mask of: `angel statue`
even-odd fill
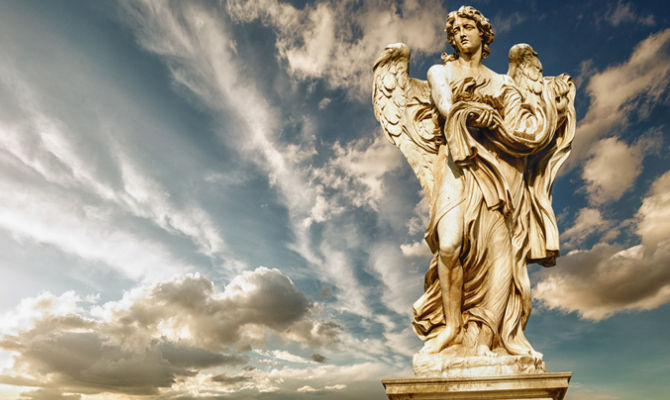
[[[445,31],[454,53],[441,55],[444,63],[429,68],[426,82],[409,77],[409,48],[403,43],[388,45],[374,65],[373,101],[375,114],[387,138],[400,149],[419,179],[430,208],[430,221],[424,237],[434,255],[425,277],[424,293],[413,305],[413,330],[426,343],[413,360],[416,375],[439,373],[448,377],[451,359],[462,368],[483,366],[493,373],[519,373],[545,370],[541,354],[534,351],[523,332],[531,311],[531,296],[527,265],[533,263],[552,267],[559,254],[559,237],[555,216],[551,206],[551,188],[557,172],[569,154],[575,130],[574,85],[570,76],[542,77],[542,66],[535,51],[528,44],[517,44],[510,49],[508,74],[498,74],[481,63],[489,54],[494,35],[490,21],[473,7],[463,6],[448,15]],[[504,369],[490,370],[492,364]]]

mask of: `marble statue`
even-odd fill
[[[495,73],[481,63],[489,54],[494,35],[490,21],[472,7],[464,6],[448,14],[445,31],[454,53],[441,56],[444,62],[428,69],[427,82],[409,77],[409,48],[403,43],[388,45],[374,65],[373,101],[375,114],[387,138],[400,149],[417,176],[430,205],[430,221],[424,237],[434,255],[425,277],[424,293],[413,306],[413,330],[426,343],[413,360],[416,375],[460,376],[470,374],[508,374],[544,372],[543,356],[535,351],[524,335],[524,329],[531,311],[531,297],[527,266],[530,262],[552,267],[559,252],[559,235],[551,201],[552,184],[559,169],[569,154],[575,130],[574,85],[570,76],[544,77],[538,55],[529,44],[517,44],[510,49],[508,74]]]

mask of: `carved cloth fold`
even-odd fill
[[[530,286],[526,265],[532,263],[553,266],[559,253],[558,231],[551,205],[551,189],[558,170],[568,155],[575,131],[574,88],[571,84],[568,107],[560,121],[556,107],[553,78],[545,78],[543,94],[544,102],[533,108],[522,104],[522,96],[516,88],[505,87],[502,97],[503,110],[496,111],[485,102],[465,101],[456,102],[446,121],[444,129],[447,144],[441,147],[434,166],[435,186],[431,201],[431,217],[425,238],[434,255],[425,277],[424,294],[415,302],[413,328],[417,335],[425,341],[435,337],[445,326],[439,279],[437,272],[439,240],[437,233],[437,222],[456,207],[463,213],[463,237],[460,258],[464,272],[462,315],[464,325],[473,320],[488,325],[495,334],[494,346],[502,346],[511,354],[527,354],[533,350],[523,333],[531,308]],[[496,129],[481,129],[468,126],[468,122],[484,111],[492,111]],[[449,179],[462,181],[463,191],[461,198],[440,196],[440,186]]]

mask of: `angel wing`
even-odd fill
[[[374,73],[372,98],[375,115],[389,141],[398,147],[414,171],[427,197],[431,199],[434,183],[433,164],[437,156],[440,145],[444,143],[444,136],[440,129],[442,117],[431,101],[430,89],[427,82],[409,77],[409,67],[410,49],[403,43],[388,45],[377,60],[373,68]]]
[[[529,44],[521,43],[511,47],[509,53],[509,67],[507,75],[513,79],[517,87],[521,92],[526,102],[535,103],[541,96],[543,86],[542,71],[542,65],[535,52]]]
[[[532,47],[527,44],[517,44],[510,49],[508,74],[513,80],[522,97],[525,104],[543,109],[546,118],[554,123],[547,127],[551,132],[546,145],[542,150],[528,159],[526,176],[527,186],[530,195],[530,205],[532,209],[530,229],[537,234],[531,237],[529,260],[547,266],[555,265],[555,259],[559,254],[559,238],[555,215],[551,206],[551,190],[558,171],[570,153],[575,131],[576,116],[574,107],[575,87],[571,77],[565,74],[554,77],[542,77],[542,65]],[[552,114],[556,118],[549,118]],[[542,239],[538,240],[538,234]]]

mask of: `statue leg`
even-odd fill
[[[472,329],[472,335],[468,335],[469,345],[476,355],[487,356],[493,356],[492,348],[495,337],[501,333],[501,328],[508,305],[509,299],[513,292],[512,271],[515,265],[515,252],[512,246],[510,230],[503,216],[497,211],[482,210],[480,214],[480,221],[486,231],[481,235],[487,239],[483,244],[488,254],[482,267],[485,268],[486,278],[482,285],[466,289],[481,293],[476,303],[466,310],[466,320],[469,320],[467,327],[468,332]],[[476,333],[476,338],[473,344],[472,340]]]
[[[437,232],[439,240],[438,261],[437,269],[440,285],[445,324],[445,328],[436,337],[425,344],[421,352],[432,353],[437,353],[451,344],[462,341],[463,326],[462,309],[463,268],[460,260],[460,256],[463,233],[462,204],[452,209],[441,218],[437,225]]]

